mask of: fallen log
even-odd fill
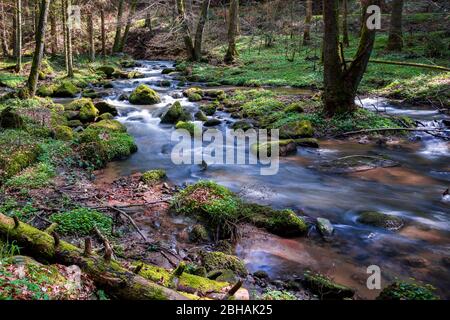
[[[12,219],[0,213],[0,237],[14,241],[23,248],[24,252],[37,259],[49,263],[57,263],[65,265],[77,265],[87,274],[91,277],[98,287],[103,289],[110,295],[119,299],[132,300],[186,300],[187,298],[174,290],[162,286],[132,272],[124,267],[118,262],[113,260],[107,261],[102,257],[95,254],[85,253],[79,248],[45,232],[37,229],[20,221],[16,218]]]
[[[336,135],[336,137],[343,136],[353,135],[358,134],[375,132],[388,131],[402,131],[423,132],[450,132],[450,130],[434,128],[380,128],[376,129],[367,129],[355,131],[341,133]]]

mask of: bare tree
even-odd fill
[[[22,65],[22,1],[20,0],[16,0],[16,6],[15,11],[16,9],[15,28],[15,32],[16,36],[15,39],[16,65],[15,70],[17,73],[21,71]]]
[[[379,5],[379,0],[362,0],[364,21],[358,49],[352,63],[348,67],[343,54],[343,50],[339,43],[339,0],[323,0],[324,12],[324,34],[323,45],[324,67],[324,91],[322,97],[326,113],[331,116],[348,112],[352,112],[356,109],[355,100],[357,90],[368,65],[375,39],[375,29],[369,29],[366,22],[368,17],[366,12],[369,5]]]
[[[230,4],[228,24],[228,47],[227,52],[224,59],[226,63],[233,63],[238,55],[238,52],[236,46],[236,39],[238,31],[239,11],[239,0],[231,0]]]
[[[105,11],[103,7],[102,7],[100,11],[101,23],[101,36],[102,50],[102,54],[104,58],[106,55],[106,36],[105,17]]]
[[[131,5],[128,16],[127,22],[121,42],[119,47],[119,51],[122,52],[127,41],[127,40],[129,33],[134,17],[136,10],[138,0],[132,0]]]
[[[206,24],[211,0],[203,0],[203,3],[202,3],[200,15],[195,36],[194,53],[193,61],[200,61],[202,56],[203,31]]]
[[[116,30],[114,42],[112,51],[114,52],[112,53],[116,53],[120,51],[121,40],[122,24],[123,15],[124,7],[124,0],[119,0],[118,10],[116,24]]]
[[[389,36],[387,46],[387,50],[394,51],[401,51],[403,47],[402,23],[402,21],[404,0],[394,0],[392,3],[392,10],[391,14],[390,25]]]
[[[28,89],[31,96],[34,96],[36,91],[40,68],[43,56],[44,51],[45,33],[47,24],[47,20],[50,3],[50,0],[42,0],[40,5],[38,26],[36,32],[35,38],[36,40],[36,44],[31,68],[27,84]]]
[[[1,40],[1,46],[3,53],[4,57],[9,57],[10,54],[9,51],[8,39],[7,26],[5,14],[4,5],[3,1],[1,1],[0,4],[0,18]]]
[[[194,44],[191,35],[188,23],[187,22],[185,8],[185,4],[184,0],[177,0],[178,18],[183,36],[183,38],[188,56],[188,58],[192,60],[193,59],[195,55],[194,50]]]
[[[348,0],[342,0],[342,26],[343,44],[347,47],[349,47],[349,43],[348,24]]]
[[[313,14],[313,0],[307,0],[306,4],[306,8],[305,25],[303,37],[303,44],[305,45],[309,44],[311,38],[310,33],[312,20]]]

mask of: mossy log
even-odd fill
[[[166,288],[132,272],[125,268],[119,263],[113,260],[107,261],[102,257],[95,254],[90,254],[85,252],[81,249],[43,231],[41,231],[27,224],[20,222],[17,218],[13,219],[6,216],[0,213],[0,238],[7,238],[11,241],[16,241],[19,246],[23,248],[25,253],[41,261],[66,265],[77,265],[87,274],[91,277],[98,287],[102,288],[111,295],[119,299],[138,300],[186,300],[186,297],[172,289]]]

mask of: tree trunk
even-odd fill
[[[102,53],[103,57],[106,57],[106,37],[105,18],[105,12],[103,8],[102,8],[100,12],[101,20],[101,37],[102,49]]]
[[[16,0],[16,31],[15,29],[16,35],[15,45],[16,47],[16,65],[15,70],[18,74],[21,70],[22,66],[22,1],[20,0]]]
[[[24,223],[16,221],[0,213],[0,236],[15,242],[23,248],[26,253],[44,262],[57,263],[68,265],[77,265],[87,274],[91,277],[98,287],[102,288],[114,297],[119,299],[132,300],[187,300],[187,298],[177,292],[150,281],[130,271],[114,260],[109,260],[92,253],[91,254],[85,253],[80,249],[64,241],[60,241],[55,234],[51,235]]]
[[[62,23],[63,39],[64,55],[65,61],[65,65],[66,73],[68,73],[68,57],[67,42],[67,38],[66,33],[67,29],[66,24],[67,26],[66,7],[66,2],[65,0],[61,0],[61,11]]]
[[[122,23],[124,7],[124,0],[119,0],[118,12],[117,17],[116,26],[116,30],[114,42],[112,52],[115,53],[119,52],[120,50],[121,41]]]
[[[50,19],[51,47],[51,51],[52,55],[56,55],[58,51],[58,41],[57,26],[56,13],[55,11],[56,9],[54,5],[50,12]]]
[[[354,101],[358,87],[365,72],[368,64],[375,40],[375,30],[369,30],[365,22],[368,14],[364,14],[363,21],[363,27],[359,45],[357,52],[353,61],[348,68],[341,53],[342,49],[339,44],[339,0],[323,0],[324,11],[324,38],[323,42],[324,62],[324,90],[322,98],[324,103],[325,111],[330,116],[354,111],[356,106]],[[363,2],[363,12],[366,13],[368,5],[379,5],[379,0],[368,0]]]
[[[342,0],[342,25],[343,31],[342,29],[343,39],[343,44],[347,47],[349,47],[349,43],[348,24],[348,0]]]
[[[401,51],[403,46],[402,23],[403,10],[404,0],[394,0],[392,4],[392,10],[391,14],[390,25],[389,36],[387,46],[387,50],[392,51]]]
[[[29,91],[30,95],[34,96],[37,89],[38,77],[44,51],[45,34],[47,22],[50,0],[42,0],[39,12],[39,20],[37,30],[37,32],[35,36],[36,40],[36,44],[31,68],[27,84]]]
[[[136,10],[138,0],[133,0],[131,4],[126,26],[124,32],[123,36],[121,40],[119,51],[122,52],[126,44],[129,33],[133,20]]]
[[[73,58],[72,37],[72,22],[71,11],[69,14],[69,10],[71,7],[71,0],[65,0],[66,2],[65,12],[66,20],[66,25],[67,57],[67,74],[70,79],[74,76],[73,65]]]
[[[236,39],[238,31],[239,11],[239,0],[231,0],[230,5],[228,23],[228,47],[227,52],[224,59],[226,63],[233,63],[238,56],[238,52],[236,46]]]
[[[145,28],[149,29],[150,32],[152,32],[152,16],[150,12],[149,11],[146,15],[145,24]]]
[[[87,25],[89,41],[89,58],[91,62],[94,62],[95,60],[95,48],[94,33],[94,29],[93,16],[92,12],[89,12],[87,15]]]
[[[8,42],[7,24],[6,22],[4,8],[4,4],[2,0],[0,3],[0,18],[1,40],[1,46],[3,53],[4,57],[8,57],[10,56]]]
[[[202,56],[202,52],[201,54],[202,48],[203,36],[204,28],[206,24],[207,21],[209,8],[211,0],[204,0],[202,4],[201,11],[195,37],[194,56],[194,61],[200,61]]]
[[[308,45],[310,41],[311,38],[310,35],[311,26],[313,14],[313,0],[307,0],[306,5],[306,13],[304,30],[303,39],[303,43],[304,45]]]
[[[186,19],[185,6],[184,0],[177,0],[178,18],[181,25],[181,31],[183,34],[183,38],[188,56],[188,60],[193,60],[195,55],[194,52],[194,46],[189,27]]]

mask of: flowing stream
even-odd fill
[[[450,143],[426,133],[416,133],[408,142],[397,144],[366,144],[341,140],[321,140],[319,149],[299,148],[297,154],[281,159],[279,173],[273,176],[261,176],[259,165],[211,165],[204,171],[197,165],[176,165],[172,163],[170,154],[175,143],[170,140],[173,126],[161,125],[159,117],[173,102],[177,101],[194,113],[199,105],[190,102],[182,96],[178,82],[169,75],[162,75],[161,69],[174,66],[171,61],[140,61],[141,66],[134,69],[145,74],[145,78],[139,79],[114,81],[113,93],[105,100],[118,108],[120,114],[118,118],[135,138],[139,151],[128,159],[111,163],[105,170],[106,175],[118,176],[158,168],[166,169],[170,181],[177,184],[194,182],[200,179],[211,179],[230,188],[246,199],[279,208],[301,209],[310,217],[325,217],[334,224],[335,233],[331,241],[324,242],[313,232],[309,238],[286,239],[256,232],[245,235],[237,246],[237,254],[245,260],[250,271],[264,270],[275,278],[294,278],[308,268],[328,274],[337,281],[357,288],[361,297],[374,298],[380,291],[368,290],[366,286],[366,268],[370,265],[378,265],[381,269],[383,286],[397,277],[406,278],[412,277],[435,285],[441,296],[449,298],[450,278],[449,274],[450,252],[450,201],[442,196],[444,190],[450,186]],[[320,171],[315,167],[316,162],[336,159],[353,155],[384,156],[398,162],[401,166],[341,174]],[[434,128],[442,126],[443,115],[432,109],[397,105],[381,99],[367,99],[360,101],[364,107],[393,115],[407,115],[420,122],[426,127]],[[386,231],[357,223],[356,219],[358,212],[373,210],[403,217],[407,223],[399,232]],[[150,106],[134,106],[125,101],[118,101],[121,93],[129,93],[141,83],[147,84],[160,94],[162,103]],[[225,130],[228,122],[233,121],[225,112],[215,115],[222,120],[221,130]],[[162,80],[170,80],[170,87],[160,86]]]

